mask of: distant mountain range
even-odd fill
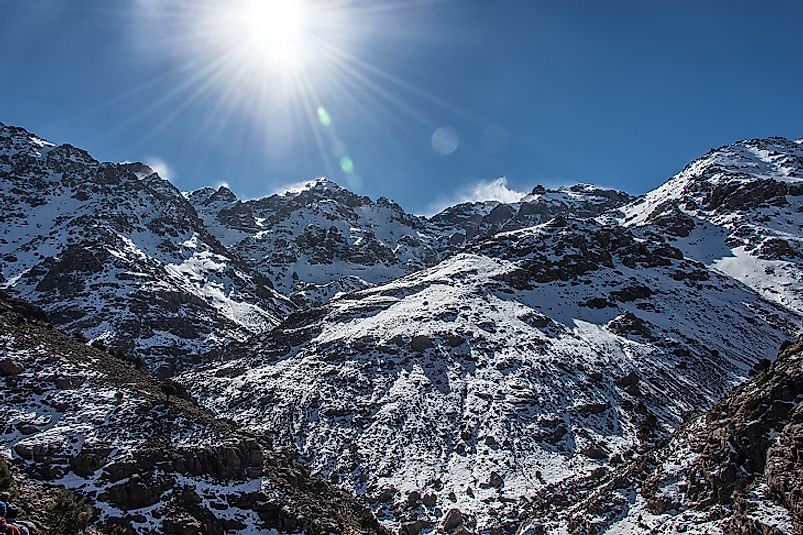
[[[803,141],[772,138],[741,141],[710,151],[653,191],[641,197],[584,184],[552,190],[537,186],[517,203],[486,202],[458,204],[428,218],[406,213],[396,202],[357,195],[324,178],[262,199],[240,200],[225,186],[182,193],[145,165],[101,163],[71,145],[56,146],[18,127],[0,126],[0,288],[43,308],[53,325],[173,382],[215,414],[298,456],[313,474],[357,496],[385,527],[405,533],[656,533],[663,527],[705,534],[749,526],[761,533],[801,530],[799,493],[755,463],[749,468],[762,477],[738,477],[742,499],[773,515],[745,512],[732,500],[704,500],[683,481],[747,462],[716,450],[696,465],[666,465],[670,482],[655,463],[684,451],[708,452],[687,437],[705,421],[744,423],[739,408],[753,402],[735,393],[715,407],[717,416],[689,417],[711,408],[753,373],[783,375],[789,364],[762,371],[783,344],[800,334],[803,297]],[[18,453],[28,469],[97,500],[103,518],[154,530],[164,529],[164,508],[127,508],[100,491],[98,474],[74,469],[82,446],[60,452],[65,471],[42,474],[36,457],[20,455],[35,443],[67,443],[72,431],[33,418],[42,387],[26,379],[0,417],[12,423],[0,437],[0,444]],[[117,452],[102,461],[113,466],[128,447],[112,431],[117,424],[83,421],[76,444],[92,436],[92,447]],[[226,506],[204,501],[202,509],[217,519],[237,518],[229,533],[254,533],[268,525],[229,500]],[[794,424],[803,388],[793,373],[791,394],[770,393],[791,406],[763,434]],[[31,346],[16,340],[1,356],[41,375],[55,363],[30,363]],[[108,374],[109,361],[78,357],[85,373]],[[80,382],[89,399],[122,387]],[[776,454],[789,472],[802,468],[788,448]],[[158,499],[163,504],[179,491],[169,485]],[[204,515],[181,504],[182,515]],[[98,402],[98,415],[113,409]]]

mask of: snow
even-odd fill
[[[261,199],[240,200],[225,186],[182,193],[155,174],[146,174],[135,164],[101,164],[77,148],[52,145],[27,132],[0,126],[0,155],[30,159],[24,174],[10,174],[11,166],[1,162],[0,286],[45,307],[63,328],[146,357],[151,369],[180,370],[179,379],[210,409],[301,453],[314,472],[367,499],[385,524],[395,530],[410,514],[437,521],[454,506],[488,530],[498,518],[515,518],[550,485],[589,475],[616,455],[626,458],[644,449],[742,382],[758,358],[774,358],[779,344],[799,332],[803,310],[803,179],[801,142],[775,138],[742,141],[711,151],[641,199],[585,184],[551,190],[538,188],[515,203],[464,203],[427,218],[407,214],[391,201],[357,196],[323,177]],[[95,443],[112,443],[119,458],[136,454],[146,437],[130,424],[145,405],[133,390],[119,406],[103,375],[70,362],[60,362],[59,374],[85,377],[76,390],[47,389],[20,402],[6,389],[0,393],[0,416],[11,424],[0,436],[1,450],[58,448],[72,455]],[[616,496],[627,506],[608,533],[719,533],[721,526],[689,511],[671,515],[651,515],[641,494],[631,489]],[[22,381],[51,381],[56,375],[42,353],[27,352],[7,337],[1,352],[27,364]],[[182,476],[178,481],[195,489],[206,506],[226,494],[257,489],[265,482],[254,479],[235,485]],[[659,495],[679,500],[678,477],[693,455],[679,447],[665,458]],[[787,511],[755,488],[756,512],[783,530],[791,529]],[[179,422],[171,440],[177,448],[217,440],[189,422]],[[82,478],[70,473],[58,483],[85,492],[101,493],[110,486],[95,474]],[[402,505],[411,491],[437,492],[439,505],[406,510]],[[715,203],[736,191],[767,193],[767,202]],[[256,533],[254,512],[233,508],[220,513],[249,525],[242,533]],[[141,529],[153,529],[162,503],[142,510]],[[616,383],[632,371],[640,377],[634,394]],[[691,225],[686,237],[665,226],[674,218]],[[656,419],[654,437],[641,436],[646,414]],[[373,499],[390,486],[397,490],[389,504]],[[85,402],[86,410],[56,410]],[[121,512],[100,504],[107,518]],[[550,532],[567,533],[567,526],[557,523]],[[17,424],[36,428],[25,436]],[[494,471],[503,485],[490,485]]]
[[[767,320],[785,312],[763,301],[750,290],[713,271],[708,282],[701,286],[674,279],[674,271],[700,269],[686,259],[661,267],[600,267],[584,276],[588,283],[549,283],[517,290],[499,281],[541,254],[560,263],[553,240],[560,238],[546,225],[499,235],[476,252],[455,255],[437,265],[383,285],[331,300],[323,319],[308,328],[299,345],[282,350],[262,341],[231,355],[223,368],[239,367],[239,374],[216,373],[215,368],[192,371],[181,378],[188,385],[206,383],[194,392],[202,402],[242,424],[270,435],[279,443],[294,445],[322,477],[337,473],[342,483],[359,494],[370,496],[391,485],[404,496],[414,490],[429,492],[435,479],[442,480],[441,500],[452,491],[457,499],[443,504],[476,516],[481,525],[488,525],[491,505],[498,511],[512,510],[546,484],[590,471],[601,463],[580,453],[588,446],[601,443],[610,455],[626,452],[634,443],[638,421],[621,408],[624,397],[613,381],[634,369],[639,372],[641,396],[664,430],[675,428],[687,414],[709,405],[744,378],[754,358],[773,356],[787,332]],[[649,309],[637,301],[617,303],[602,311],[582,305],[590,299],[627,286],[636,280],[654,290]],[[613,333],[606,323],[628,311],[647,321],[653,331],[650,341]],[[602,228],[587,222],[570,222],[563,234],[592,236]],[[559,421],[568,431],[553,444],[538,438],[556,426],[548,421]],[[601,414],[581,415],[577,408],[602,401],[609,407]],[[429,336],[434,347],[418,351],[409,347],[413,336]],[[501,490],[485,484],[493,470],[505,479]],[[601,371],[605,379],[598,383],[588,377],[591,370]],[[378,509],[392,523],[398,520],[389,509]],[[498,246],[510,259],[492,257]],[[459,336],[459,344],[451,346],[448,336]],[[348,469],[357,458],[358,471]],[[547,318],[534,325],[532,317]]]

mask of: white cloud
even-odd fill
[[[273,189],[269,194],[298,193],[313,186],[314,184],[323,180],[329,180],[324,177],[320,177],[316,178],[303,180],[297,182],[287,183],[281,185]]]
[[[157,157],[153,157],[146,159],[145,164],[155,171],[160,177],[173,183],[173,175],[172,170],[165,161]]]
[[[279,194],[291,192],[299,192],[304,190],[311,180],[303,180],[301,181],[283,184],[273,189],[270,194]]]
[[[429,208],[431,214],[435,214],[452,205],[468,202],[477,202],[494,200],[506,203],[518,202],[526,193],[514,190],[508,187],[507,177],[500,177],[493,180],[482,181],[476,182],[458,191],[453,195],[446,199],[442,199],[431,204]]]

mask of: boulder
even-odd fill
[[[433,522],[419,519],[417,520],[402,523],[401,530],[402,535],[417,535],[425,529],[430,529],[434,526]]]
[[[433,347],[433,343],[432,339],[428,336],[424,335],[416,335],[411,339],[410,344],[411,349],[415,351],[422,351]]]
[[[0,376],[8,377],[12,377],[18,375],[24,371],[24,366],[17,361],[9,358],[0,359]]]
[[[406,503],[411,507],[415,507],[419,504],[421,500],[421,496],[420,492],[416,491],[412,491],[407,497]]]
[[[456,508],[453,508],[448,511],[443,520],[442,527],[444,530],[449,531],[455,529],[461,525],[463,521],[463,516],[460,510]]]
[[[492,471],[489,476],[488,483],[490,486],[498,489],[504,486],[504,480],[500,474],[496,471]]]

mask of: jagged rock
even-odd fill
[[[610,409],[610,404],[606,402],[599,402],[597,403],[587,403],[576,406],[575,409],[577,413],[586,416],[604,413],[609,407]]]
[[[398,491],[395,487],[389,486],[391,487],[386,487],[379,492],[376,497],[376,501],[386,503],[391,501],[394,497]]]
[[[85,478],[90,476],[107,464],[110,451],[107,449],[96,449],[84,447],[79,454],[71,458],[69,462],[72,470],[78,475]]]
[[[633,335],[640,336],[646,338],[652,337],[652,330],[648,323],[631,312],[628,311],[610,321],[607,326],[613,332],[622,336]]]
[[[143,480],[138,474],[134,474],[127,481],[108,488],[100,497],[101,500],[107,501],[124,510],[138,509],[156,504],[162,497],[162,493],[174,485],[174,479],[163,477],[159,477],[149,480]]]
[[[18,442],[13,448],[16,454],[24,459],[41,463],[48,463],[61,457],[63,453],[64,447],[63,441],[57,437],[49,441],[25,442],[27,441]]]
[[[54,381],[55,386],[60,390],[72,390],[77,388],[82,385],[85,380],[85,378],[81,376],[59,376]]]
[[[639,385],[640,381],[639,375],[636,372],[632,371],[626,375],[622,377],[617,380],[617,384],[626,392],[631,395],[635,396],[640,393]]]
[[[545,535],[546,532],[544,528],[541,524],[530,522],[526,523],[523,523],[516,532],[516,535]]]
[[[504,485],[504,480],[499,473],[495,471],[491,471],[487,482],[490,487],[497,488],[502,488]]]
[[[409,507],[417,507],[421,500],[421,496],[420,492],[416,491],[411,491],[407,497],[406,502]]]

